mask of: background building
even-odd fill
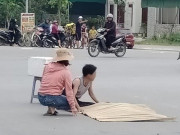
[[[180,31],[180,0],[146,0],[142,0],[142,7],[148,7],[148,17],[147,30],[147,34],[148,38],[152,38],[154,36],[161,36],[165,34],[176,33]]]
[[[146,31],[147,21],[147,16],[148,12],[147,8],[141,8],[141,0],[126,0],[124,5],[120,5],[114,4],[114,1],[112,0],[108,0],[106,3],[106,14],[108,13],[112,13],[114,16],[114,20],[120,28],[121,27],[128,29],[131,29],[132,33],[144,33]]]

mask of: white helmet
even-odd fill
[[[78,19],[83,19],[82,15],[81,17],[80,15]]]
[[[109,14],[108,13],[107,18],[113,18],[113,14]]]

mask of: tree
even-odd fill
[[[30,0],[29,3],[29,12],[34,13],[35,13],[36,23],[37,24],[41,22],[43,22],[41,21],[47,18],[44,18],[44,14],[48,13],[47,12],[47,9],[46,9],[49,5],[48,4],[48,0]]]
[[[63,17],[65,21],[66,19],[67,21],[68,8],[69,4],[72,4],[68,1],[70,0],[49,0],[49,2],[48,2],[53,8],[56,7],[58,8],[58,19],[61,23],[62,19]]]
[[[7,22],[9,27],[9,23],[12,18],[17,18],[19,16],[20,18],[20,14],[24,9],[25,11],[25,2],[24,4],[23,0],[0,0],[0,10],[1,14],[4,14],[4,17],[6,21],[5,25]],[[19,21],[19,18],[18,19]]]

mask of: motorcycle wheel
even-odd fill
[[[100,52],[99,47],[97,42],[91,42],[88,47],[88,52],[91,57],[97,57],[98,56]]]
[[[31,38],[26,32],[25,34],[24,32],[23,37],[24,46],[29,47],[31,46]]]
[[[73,38],[72,43],[72,48],[75,48],[76,44],[76,40],[77,39]]]
[[[34,33],[31,39],[31,47],[38,47],[42,46],[42,42],[39,36],[35,34]]]
[[[56,45],[53,43],[51,45],[52,48],[55,48]]]
[[[24,47],[25,45],[25,43],[22,37],[21,37],[18,42],[18,44],[20,47]]]
[[[44,40],[43,43],[43,47],[50,48],[52,46],[51,43],[46,40]]]
[[[125,55],[126,51],[126,45],[124,44],[116,47],[118,47],[118,49],[115,53],[116,56],[119,57],[123,57]]]
[[[4,40],[0,38],[0,46],[6,45],[5,44]]]
[[[66,40],[62,42],[61,46],[64,48],[68,48],[68,41]]]

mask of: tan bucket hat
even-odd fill
[[[71,52],[67,51],[69,50],[65,48],[61,48],[57,50],[56,53],[56,57],[53,58],[53,62],[55,62],[67,60],[72,60],[74,57]]]

